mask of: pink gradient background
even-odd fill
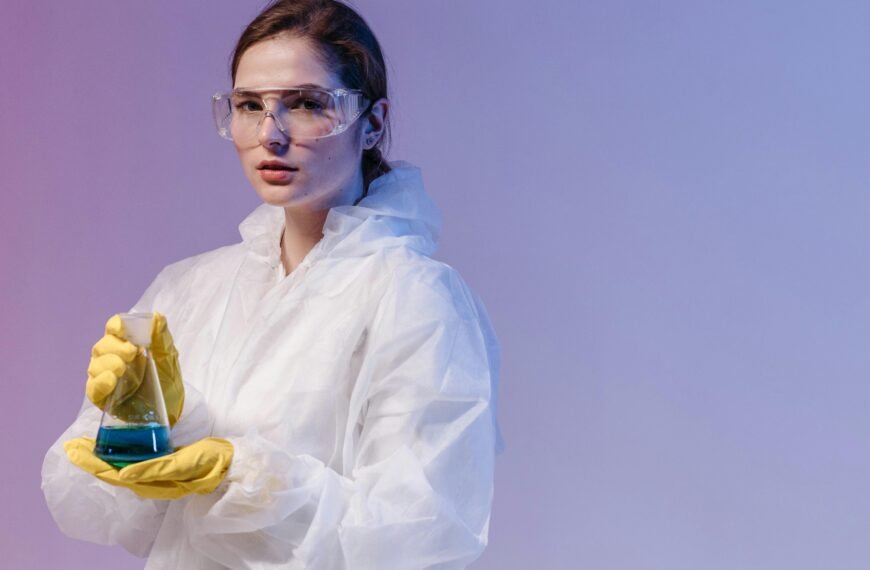
[[[490,547],[475,569],[859,569],[870,562],[870,413],[870,288],[868,208],[870,6],[856,2],[566,1],[358,0],[355,4],[374,28],[388,56],[394,97],[395,142],[391,156],[418,163],[446,221],[440,257],[455,266],[486,301],[504,347],[501,416],[507,447],[498,464]],[[0,20],[0,105],[2,109],[0,193],[2,429],[7,436],[0,489],[0,568],[141,568],[144,563],[121,550],[68,540],[54,526],[39,489],[41,458],[80,406],[88,354],[109,314],[129,308],[164,264],[238,240],[237,224],[257,203],[230,145],[212,131],[208,96],[228,87],[227,57],[240,31],[261,5],[261,1],[7,2]]]

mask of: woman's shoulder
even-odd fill
[[[243,243],[238,243],[221,247],[185,258],[169,264],[161,270],[136,304],[133,310],[151,310],[159,296],[164,304],[180,297],[193,286],[195,282],[201,282],[200,276],[208,276],[209,280],[221,281],[237,268],[239,261],[244,254]]]
[[[404,249],[393,253],[389,261],[390,269],[385,292],[385,301],[428,313],[439,313],[442,317],[452,316],[464,319],[477,319],[481,302],[464,280],[458,270],[444,261],[434,259],[411,249]]]
[[[237,266],[239,261],[244,254],[243,243],[238,243],[221,247],[185,258],[165,266],[154,281],[160,281],[165,284],[181,282],[192,277],[196,274],[207,273],[217,278],[229,271],[233,271]]]

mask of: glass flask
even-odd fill
[[[138,353],[132,362],[127,364],[126,371],[119,379],[115,389],[105,404],[94,451],[97,457],[118,468],[171,453],[173,449],[170,440],[170,428],[163,395],[156,367],[150,351],[152,313],[126,313],[121,315],[127,340],[138,347]]]

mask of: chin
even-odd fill
[[[271,187],[260,190],[257,193],[263,202],[270,205],[284,208],[291,207],[308,206],[310,207],[316,203],[316,196],[310,196],[300,195],[298,191],[290,186],[284,186],[280,187]]]
[[[257,194],[264,203],[275,206],[285,206],[294,200],[293,191],[286,187],[264,187],[257,186],[255,189]]]

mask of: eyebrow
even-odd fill
[[[282,87],[268,87],[262,88],[252,87],[250,88],[246,87],[234,88],[233,91],[239,93],[251,93],[256,92],[262,89],[269,91],[293,90],[298,89],[315,89],[330,90],[330,88],[317,84],[311,83],[299,84],[301,85]]]

